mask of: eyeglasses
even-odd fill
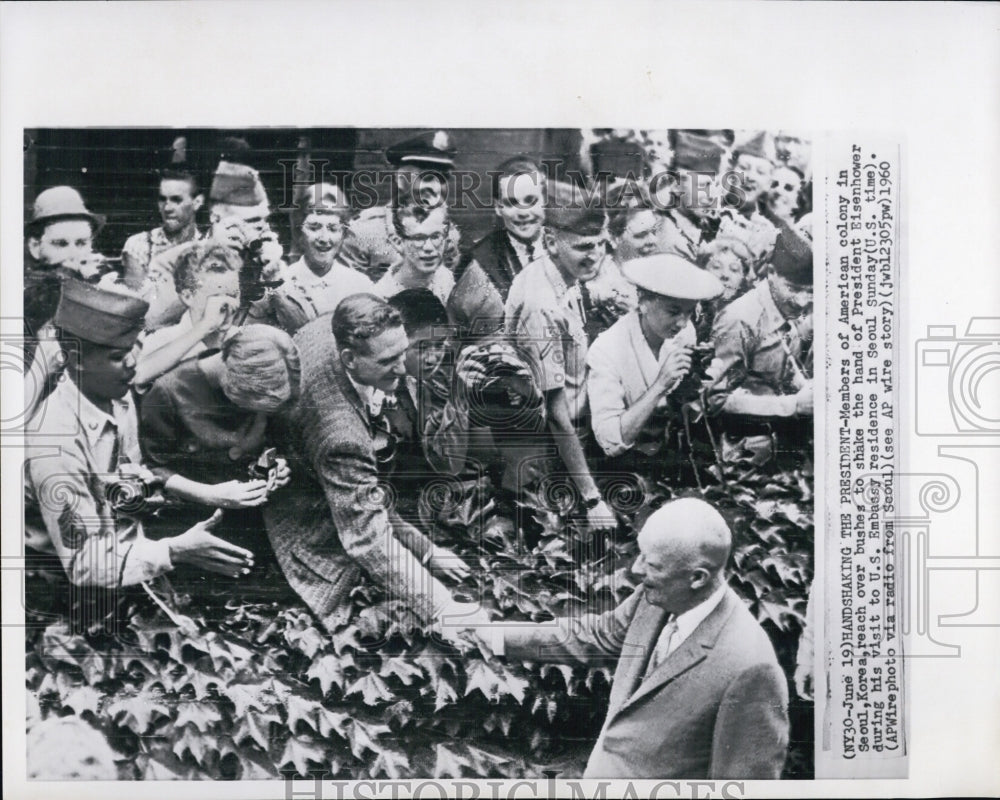
[[[447,233],[438,231],[430,234],[419,234],[409,235],[403,234],[402,238],[406,241],[422,246],[429,241],[436,247],[440,246],[445,240]]]

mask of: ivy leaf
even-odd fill
[[[203,764],[205,753],[205,740],[200,734],[194,725],[188,725],[183,728],[180,736],[175,739],[172,748],[173,752],[177,757],[182,759],[185,750],[189,751],[199,764]]]
[[[423,669],[418,665],[408,660],[401,656],[385,658],[381,669],[378,674],[384,678],[395,676],[406,686],[410,686],[415,679],[423,678],[425,674]]]
[[[218,711],[211,704],[203,703],[181,702],[177,704],[177,716],[173,726],[180,728],[189,724],[195,727],[202,733],[207,733],[210,727],[220,722],[222,718]]]
[[[500,676],[484,661],[472,661],[466,667],[467,681],[465,693],[466,696],[477,690],[491,703],[499,702],[501,694],[501,686],[503,682]]]
[[[327,695],[334,684],[342,691],[345,679],[343,661],[340,657],[327,653],[312,663],[306,673],[307,681],[318,680],[320,685],[320,689],[323,696]]]
[[[436,754],[436,759],[433,776],[436,780],[447,777],[454,778],[461,778],[464,774],[463,770],[471,770],[472,766],[469,760],[455,752],[443,744],[439,743],[435,746]]]
[[[436,679],[433,683],[433,689],[435,696],[435,712],[439,712],[443,708],[448,705],[455,704],[458,700],[458,696],[456,688],[443,676]]]
[[[410,769],[409,760],[405,754],[399,751],[384,747],[377,755],[370,769],[370,774],[374,776],[383,774],[394,781],[406,777]]]
[[[238,744],[243,742],[248,738],[255,742],[263,751],[268,752],[270,745],[270,727],[272,723],[280,724],[280,717],[273,713],[263,713],[252,710],[240,717],[233,738]]]
[[[328,761],[325,749],[312,738],[300,736],[291,736],[286,743],[283,753],[277,761],[279,766],[283,766],[288,763],[293,763],[299,776],[308,777],[310,760],[325,770]]]
[[[233,684],[223,688],[223,694],[233,702],[235,709],[235,718],[241,718],[245,716],[248,710],[252,708],[262,712],[265,708],[260,698],[263,688],[262,684]]]
[[[347,729],[348,735],[348,740],[352,754],[359,759],[364,759],[364,751],[369,750],[377,755],[383,748],[375,741],[377,737],[385,733],[390,733],[388,726],[365,723],[359,720],[354,720]]]
[[[376,705],[380,702],[394,699],[394,695],[385,682],[376,673],[366,673],[346,690],[345,698],[361,692],[365,704],[371,706]]]
[[[286,630],[285,635],[286,641],[296,649],[303,653],[307,658],[311,659],[326,645],[326,640],[315,626],[311,625],[302,630],[292,629]]]
[[[363,649],[360,639],[360,632],[356,625],[351,624],[333,634],[331,641],[333,645],[334,651],[337,655],[343,655],[347,650],[359,651]]]
[[[140,754],[137,758],[137,766],[142,758],[140,773],[143,780],[199,780],[205,776],[194,766],[184,762],[169,750],[162,750],[153,755]]]
[[[107,709],[107,716],[113,720],[116,724],[128,728],[138,735],[144,735],[156,716],[170,717],[170,709],[165,705],[157,701],[156,697],[147,693],[141,693],[134,696],[119,700],[109,705]]]
[[[346,713],[336,712],[330,710],[322,706],[318,706],[315,710],[317,722],[317,730],[324,739],[329,739],[333,732],[342,739],[347,739],[347,727],[351,720],[350,715]]]
[[[212,686],[219,687],[220,681],[218,677],[207,674],[197,668],[189,667],[181,678],[176,681],[174,688],[179,691],[188,686],[192,687],[196,699],[201,700],[207,698],[211,693]]]
[[[595,691],[595,684],[599,678],[605,687],[611,684],[611,674],[609,670],[605,668],[589,668],[585,680],[586,688],[591,692]]]
[[[513,719],[513,714],[508,711],[492,711],[483,722],[483,728],[489,732],[492,732],[499,728],[505,737],[509,737]]]
[[[303,698],[295,694],[287,696],[287,728],[295,734],[300,722],[313,731],[318,730],[315,718],[315,710],[317,705],[314,701]]]
[[[470,760],[475,775],[481,777],[489,776],[492,772],[509,763],[511,759],[507,757],[500,756],[482,749],[475,747],[470,744],[465,744],[465,750]]]
[[[563,686],[569,695],[574,695],[573,686],[573,667],[563,664],[542,664],[540,671],[541,677],[544,679],[548,678],[552,673],[558,674],[562,679]]]
[[[84,713],[89,712],[97,715],[102,697],[101,693],[89,686],[81,686],[70,690],[67,694],[60,699],[63,706],[73,709],[77,716],[83,716]]]
[[[279,778],[280,774],[266,754],[260,754],[251,750],[242,749],[235,753],[240,766],[239,780],[262,780]]]

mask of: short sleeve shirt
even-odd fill
[[[572,419],[578,420],[586,410],[586,357],[588,343],[579,284],[568,285],[552,261],[546,255],[534,261],[514,278],[505,308],[505,326],[509,335],[514,336],[535,361],[543,392],[564,388]]]

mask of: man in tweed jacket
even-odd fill
[[[464,616],[470,609],[452,600],[449,590],[431,573],[431,569],[453,578],[463,578],[468,568],[449,551],[438,547],[392,510],[392,490],[379,479],[379,462],[388,459],[391,445],[380,406],[405,372],[404,360],[409,343],[397,312],[379,298],[369,294],[357,294],[344,299],[332,315],[324,315],[302,327],[295,337],[301,360],[301,395],[288,420],[293,481],[289,491],[278,493],[264,512],[268,535],[287,580],[329,631],[347,620],[349,594],[364,573],[385,589],[389,599],[403,600],[425,623],[444,614]]]

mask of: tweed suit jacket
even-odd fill
[[[286,491],[276,493],[265,509],[265,523],[273,549],[289,583],[329,630],[346,621],[349,595],[363,572],[384,588],[390,598],[402,600],[427,623],[450,598],[450,593],[423,565],[422,560],[429,554],[432,542],[415,528],[402,520],[391,509],[392,492],[379,478],[368,411],[340,364],[331,327],[330,313],[303,326],[294,338],[301,357],[301,395],[286,422],[289,429],[291,484]]]
[[[605,614],[505,631],[504,640],[506,655],[540,661],[578,661],[591,665],[602,659],[617,658],[607,716],[583,777],[595,778],[778,779],[783,768],[788,738],[787,683],[769,640],[738,596],[728,588],[719,604],[669,656],[644,678],[650,654],[669,615],[646,601],[641,587],[621,605]]]

